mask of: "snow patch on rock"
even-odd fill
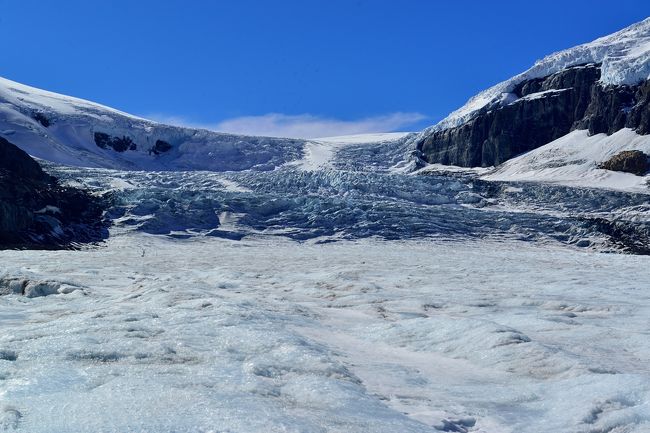
[[[650,192],[648,184],[650,176],[637,176],[633,174],[606,170],[598,168],[599,164],[609,159],[614,155],[625,150],[639,150],[650,154],[650,136],[642,136],[629,129],[623,129],[609,136],[601,133],[590,137],[586,130],[574,131],[548,144],[507,161],[492,172],[482,176],[483,180],[498,181],[533,181],[581,187],[594,187],[631,192]]]

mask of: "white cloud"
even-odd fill
[[[228,119],[215,124],[198,124],[181,117],[158,115],[147,116],[161,122],[184,126],[208,129],[221,132],[250,135],[299,138],[310,138],[384,132],[408,131],[411,126],[427,118],[427,117],[419,113],[406,113],[398,112],[384,115],[364,118],[356,120],[343,120],[312,115],[311,114],[289,115],[278,113],[273,113],[257,116],[247,116]]]

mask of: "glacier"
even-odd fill
[[[0,134],[35,157],[65,185],[86,188],[103,201],[112,224],[108,241],[64,251],[0,251],[0,431],[34,433],[99,432],[310,433],[314,432],[639,433],[650,431],[650,340],[648,336],[650,269],[650,206],[647,177],[598,170],[594,163],[628,147],[650,150],[648,139],[626,128],[610,136],[574,132],[496,167],[472,169],[421,164],[411,145],[417,134],[395,133],[306,140],[241,136],[160,124],[96,104],[0,79]],[[434,129],[461,122],[486,105],[509,102],[508,89],[519,81],[583,63],[602,62],[604,83],[624,84],[648,78],[648,19],[611,36],[545,58],[527,72],[482,93]]]
[[[56,282],[70,289],[28,298],[18,294],[0,296],[0,427],[3,431],[38,432],[435,432],[646,432],[650,426],[647,320],[650,304],[647,289],[650,276],[647,256],[599,254],[512,240],[410,240],[382,241],[372,238],[330,243],[298,242],[276,237],[255,237],[238,241],[207,237],[182,240],[140,233],[114,235],[104,247],[78,251],[1,251],[3,273],[35,283]]]
[[[13,432],[380,432],[644,432],[650,428],[650,344],[647,335],[649,256],[622,254],[642,250],[648,233],[648,194],[539,183],[486,181],[476,172],[445,170],[411,174],[395,170],[410,135],[332,138],[312,143],[299,158],[269,171],[131,171],[41,163],[65,184],[83,186],[107,200],[113,224],[108,242],[76,251],[0,251],[0,430]]]

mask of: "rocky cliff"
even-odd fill
[[[444,129],[434,130],[419,137],[416,146],[423,159],[428,162],[471,167],[497,165],[521,153],[534,149],[563,136],[575,129],[587,129],[591,134],[602,133],[611,134],[623,128],[635,129],[638,134],[650,134],[650,79],[635,85],[606,85],[601,82],[601,64],[588,64],[570,67],[544,77],[525,80],[517,84],[511,92],[505,93],[497,104],[490,104],[477,111],[471,119],[459,125]]]
[[[68,248],[78,243],[99,241],[108,235],[103,218],[103,210],[100,200],[84,191],[59,185],[56,179],[44,172],[36,161],[5,139],[0,136],[0,248]]]

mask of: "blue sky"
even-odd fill
[[[594,0],[527,2],[523,1],[331,0],[273,1],[113,0],[109,1],[73,0],[0,0],[0,76],[30,85],[99,102],[135,114],[173,122],[235,132],[278,135],[315,136],[398,130],[417,130],[436,122],[477,92],[523,70],[543,55],[606,35],[650,15],[648,0]]]

